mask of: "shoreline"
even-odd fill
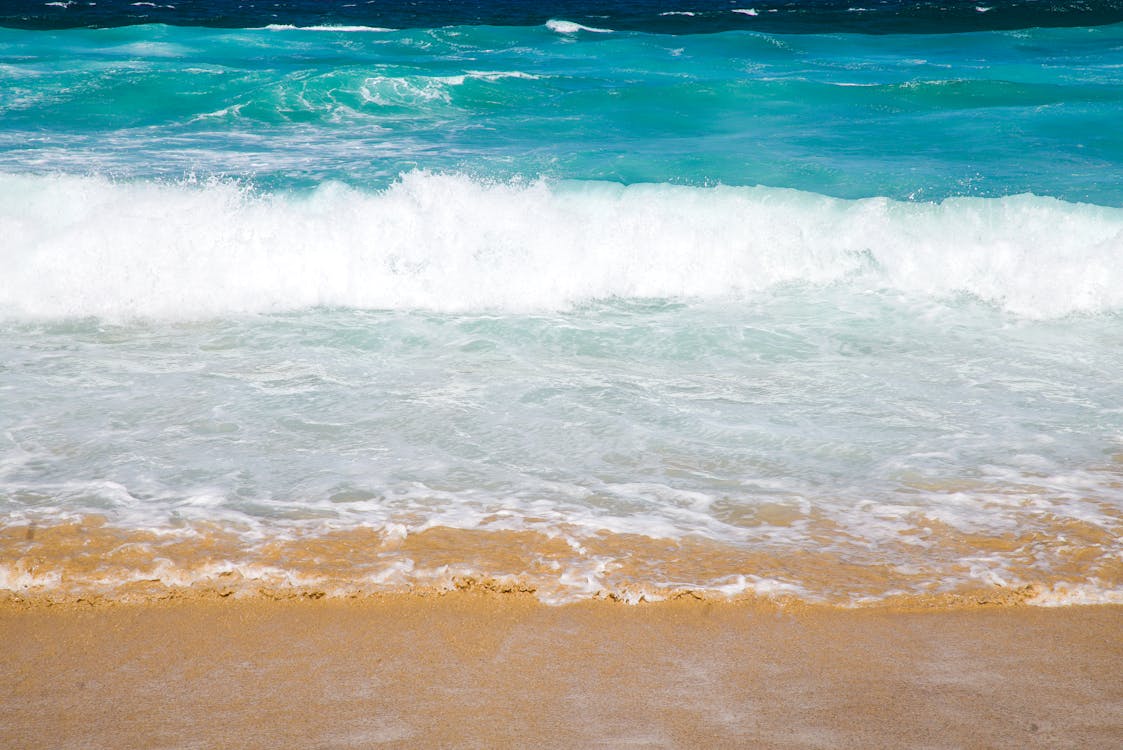
[[[687,597],[714,601],[782,602],[845,607],[952,607],[991,603],[1053,605],[1123,603],[1123,563],[1109,530],[1089,524],[1060,524],[1044,537],[1040,530],[1004,535],[967,535],[947,529],[920,545],[909,545],[907,536],[895,545],[832,547],[829,540],[846,536],[841,529],[825,526],[815,536],[786,543],[740,544],[693,535],[669,539],[628,533],[585,534],[574,528],[509,530],[434,526],[415,531],[392,524],[376,527],[250,529],[213,523],[181,524],[149,529],[116,525],[104,517],[87,515],[53,523],[26,521],[0,526],[0,601],[27,600],[34,604],[113,600],[157,601],[169,598],[346,598],[468,590],[495,593],[531,593],[548,605],[603,598],[634,603]],[[742,522],[780,530],[797,519],[775,507],[759,508]]]
[[[1117,747],[1123,739],[1123,606],[906,608],[841,608],[685,599],[632,606],[604,600],[548,607],[526,593],[496,594],[472,590],[428,596],[398,594],[350,599],[185,599],[103,606],[0,604],[0,637],[10,647],[0,669],[0,745],[25,748],[110,747],[598,747]]]
[[[624,591],[602,590],[586,596],[559,601],[542,599],[534,585],[516,577],[464,576],[451,576],[448,585],[413,586],[400,589],[331,589],[321,586],[270,586],[251,581],[238,581],[226,586],[208,585],[168,586],[158,581],[137,581],[109,592],[57,590],[12,591],[0,589],[0,610],[31,611],[43,609],[102,609],[119,607],[186,606],[193,604],[231,604],[329,602],[353,606],[376,605],[386,601],[431,600],[469,596],[498,602],[525,599],[535,605],[553,609],[588,605],[657,607],[677,605],[742,607],[768,611],[883,612],[968,611],[981,608],[1018,608],[1123,607],[1116,601],[1080,601],[1055,603],[1040,586],[996,587],[932,594],[897,594],[855,603],[809,600],[798,596],[744,593],[729,596],[719,591],[689,588],[680,589]]]

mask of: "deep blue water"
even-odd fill
[[[278,23],[305,25],[331,24],[388,26],[395,28],[429,28],[454,25],[534,26],[555,18],[625,30],[671,34],[710,33],[733,30],[753,30],[774,33],[939,33],[1055,26],[1087,26],[1123,22],[1123,5],[1115,0],[996,0],[989,2],[965,2],[950,0],[799,0],[749,2],[745,0],[611,0],[551,0],[545,3],[522,0],[415,0],[391,3],[384,0],[171,0],[140,2],[133,0],[46,0],[6,0],[0,11],[0,24],[28,28],[57,28],[157,23],[241,28]]]

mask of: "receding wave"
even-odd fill
[[[412,172],[382,191],[364,192],[331,182],[307,194],[261,193],[235,183],[118,183],[99,177],[0,175],[0,255],[6,272],[0,286],[0,315],[7,317],[196,318],[319,307],[460,311],[564,309],[590,301],[625,298],[750,299],[785,285],[843,285],[925,298],[970,295],[1018,315],[1038,318],[1123,309],[1123,210],[1026,195],[997,198],[953,198],[940,203],[900,202],[882,198],[846,200],[786,189],[579,182],[486,183],[461,175]]]

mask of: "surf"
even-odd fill
[[[326,307],[381,310],[510,311],[562,310],[590,302],[615,299],[750,300],[786,285],[840,286],[856,293],[882,289],[924,300],[969,295],[1017,316],[1039,318],[1113,312],[1123,308],[1123,270],[1116,260],[1123,247],[1123,210],[1029,195],[909,203],[881,198],[846,200],[790,189],[566,181],[495,181],[414,170],[382,190],[364,191],[334,181],[305,192],[262,192],[238,181],[114,181],[103,177],[0,175],[0,226],[7,240],[0,250],[7,277],[0,289],[0,313],[8,318],[192,319]]]

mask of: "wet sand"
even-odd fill
[[[1113,748],[1123,746],[1123,607],[976,607],[927,611],[822,609],[688,601],[632,606],[602,600],[549,608],[527,596],[461,592],[438,596],[401,595],[351,600],[182,600],[162,603],[0,607],[0,635],[6,651],[0,667],[0,747],[42,748],[674,747],[877,747],[946,748],[972,747]]]
[[[797,544],[738,545],[691,535],[675,539],[620,533],[583,534],[579,528],[559,524],[555,531],[466,529],[437,526],[407,533],[367,527],[290,529],[277,533],[209,522],[142,529],[117,526],[101,516],[87,515],[52,524],[16,524],[0,527],[0,602],[6,587],[16,599],[43,604],[89,599],[156,600],[178,595],[361,596],[480,587],[532,593],[553,604],[596,595],[634,602],[694,593],[717,598],[781,597],[845,606],[853,603],[895,605],[919,599],[933,605],[969,601],[1087,603],[1085,597],[1123,590],[1123,559],[1115,548],[1123,533],[1123,514],[1116,529],[1068,521],[1007,533],[967,533],[927,519],[920,537],[902,533],[899,541],[849,547],[847,530],[813,513],[805,519],[789,509],[767,504],[725,519],[739,526],[756,524],[776,530],[797,522],[808,536]],[[991,585],[973,569],[970,559],[988,559],[1006,580],[1030,584]]]

